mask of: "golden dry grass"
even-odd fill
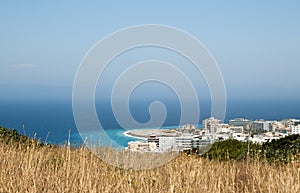
[[[96,192],[161,192],[165,193],[170,192],[208,192],[212,193],[219,192],[289,192],[293,193],[300,192],[300,173],[299,164],[295,163],[282,166],[272,166],[262,161],[230,162],[226,162],[210,161],[206,159],[195,156],[181,155],[167,164],[160,167],[148,170],[131,170],[116,168],[104,162],[96,156],[84,148],[72,149],[68,148],[42,147],[19,147],[12,145],[0,144],[0,192]]]

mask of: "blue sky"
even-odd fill
[[[189,2],[171,1],[150,1],[146,2],[136,1],[111,1],[107,2],[93,1],[29,1],[0,1],[0,80],[1,98],[43,97],[47,96],[55,98],[70,96],[73,82],[77,69],[83,57],[92,46],[107,35],[119,29],[133,25],[146,24],[160,24],[173,26],[181,29],[195,36],[205,45],[215,58],[223,74],[228,97],[235,98],[300,98],[300,21],[300,1],[193,1]]]

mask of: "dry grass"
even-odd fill
[[[201,158],[195,156],[181,155],[167,164],[157,168],[149,170],[130,170],[117,168],[107,164],[84,148],[72,149],[68,148],[30,147],[17,147],[13,145],[0,144],[0,192],[111,192],[208,192],[212,193],[219,192],[300,192],[300,173],[299,164],[295,163],[282,166],[272,166],[262,161],[232,162],[223,162],[211,161]]]

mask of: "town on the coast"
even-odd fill
[[[221,121],[213,117],[202,120],[202,128],[198,128],[196,125],[186,124],[180,128],[164,129],[153,129],[131,130],[124,133],[129,136],[140,138],[142,140],[133,141],[129,142],[127,149],[131,151],[144,152],[158,152],[158,153],[174,151],[178,152],[195,149],[201,149],[206,150],[204,149],[215,142],[230,139],[235,139],[244,142],[251,141],[251,142],[260,144],[285,137],[294,134],[300,134],[300,119],[287,119],[279,121],[268,121],[261,119],[253,121],[243,118],[237,118],[229,120],[228,124]]]

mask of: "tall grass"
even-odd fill
[[[146,170],[139,170],[121,169],[107,164],[85,148],[72,149],[67,146],[62,148],[32,145],[28,146],[17,146],[13,144],[0,143],[0,192],[112,192],[202,192],[208,192],[212,193],[219,192],[289,192],[293,193],[300,192],[300,165],[295,162],[285,165],[271,165],[266,162],[255,160],[238,162],[234,161],[219,162],[210,160],[196,156],[183,154],[166,164],[157,168]]]

